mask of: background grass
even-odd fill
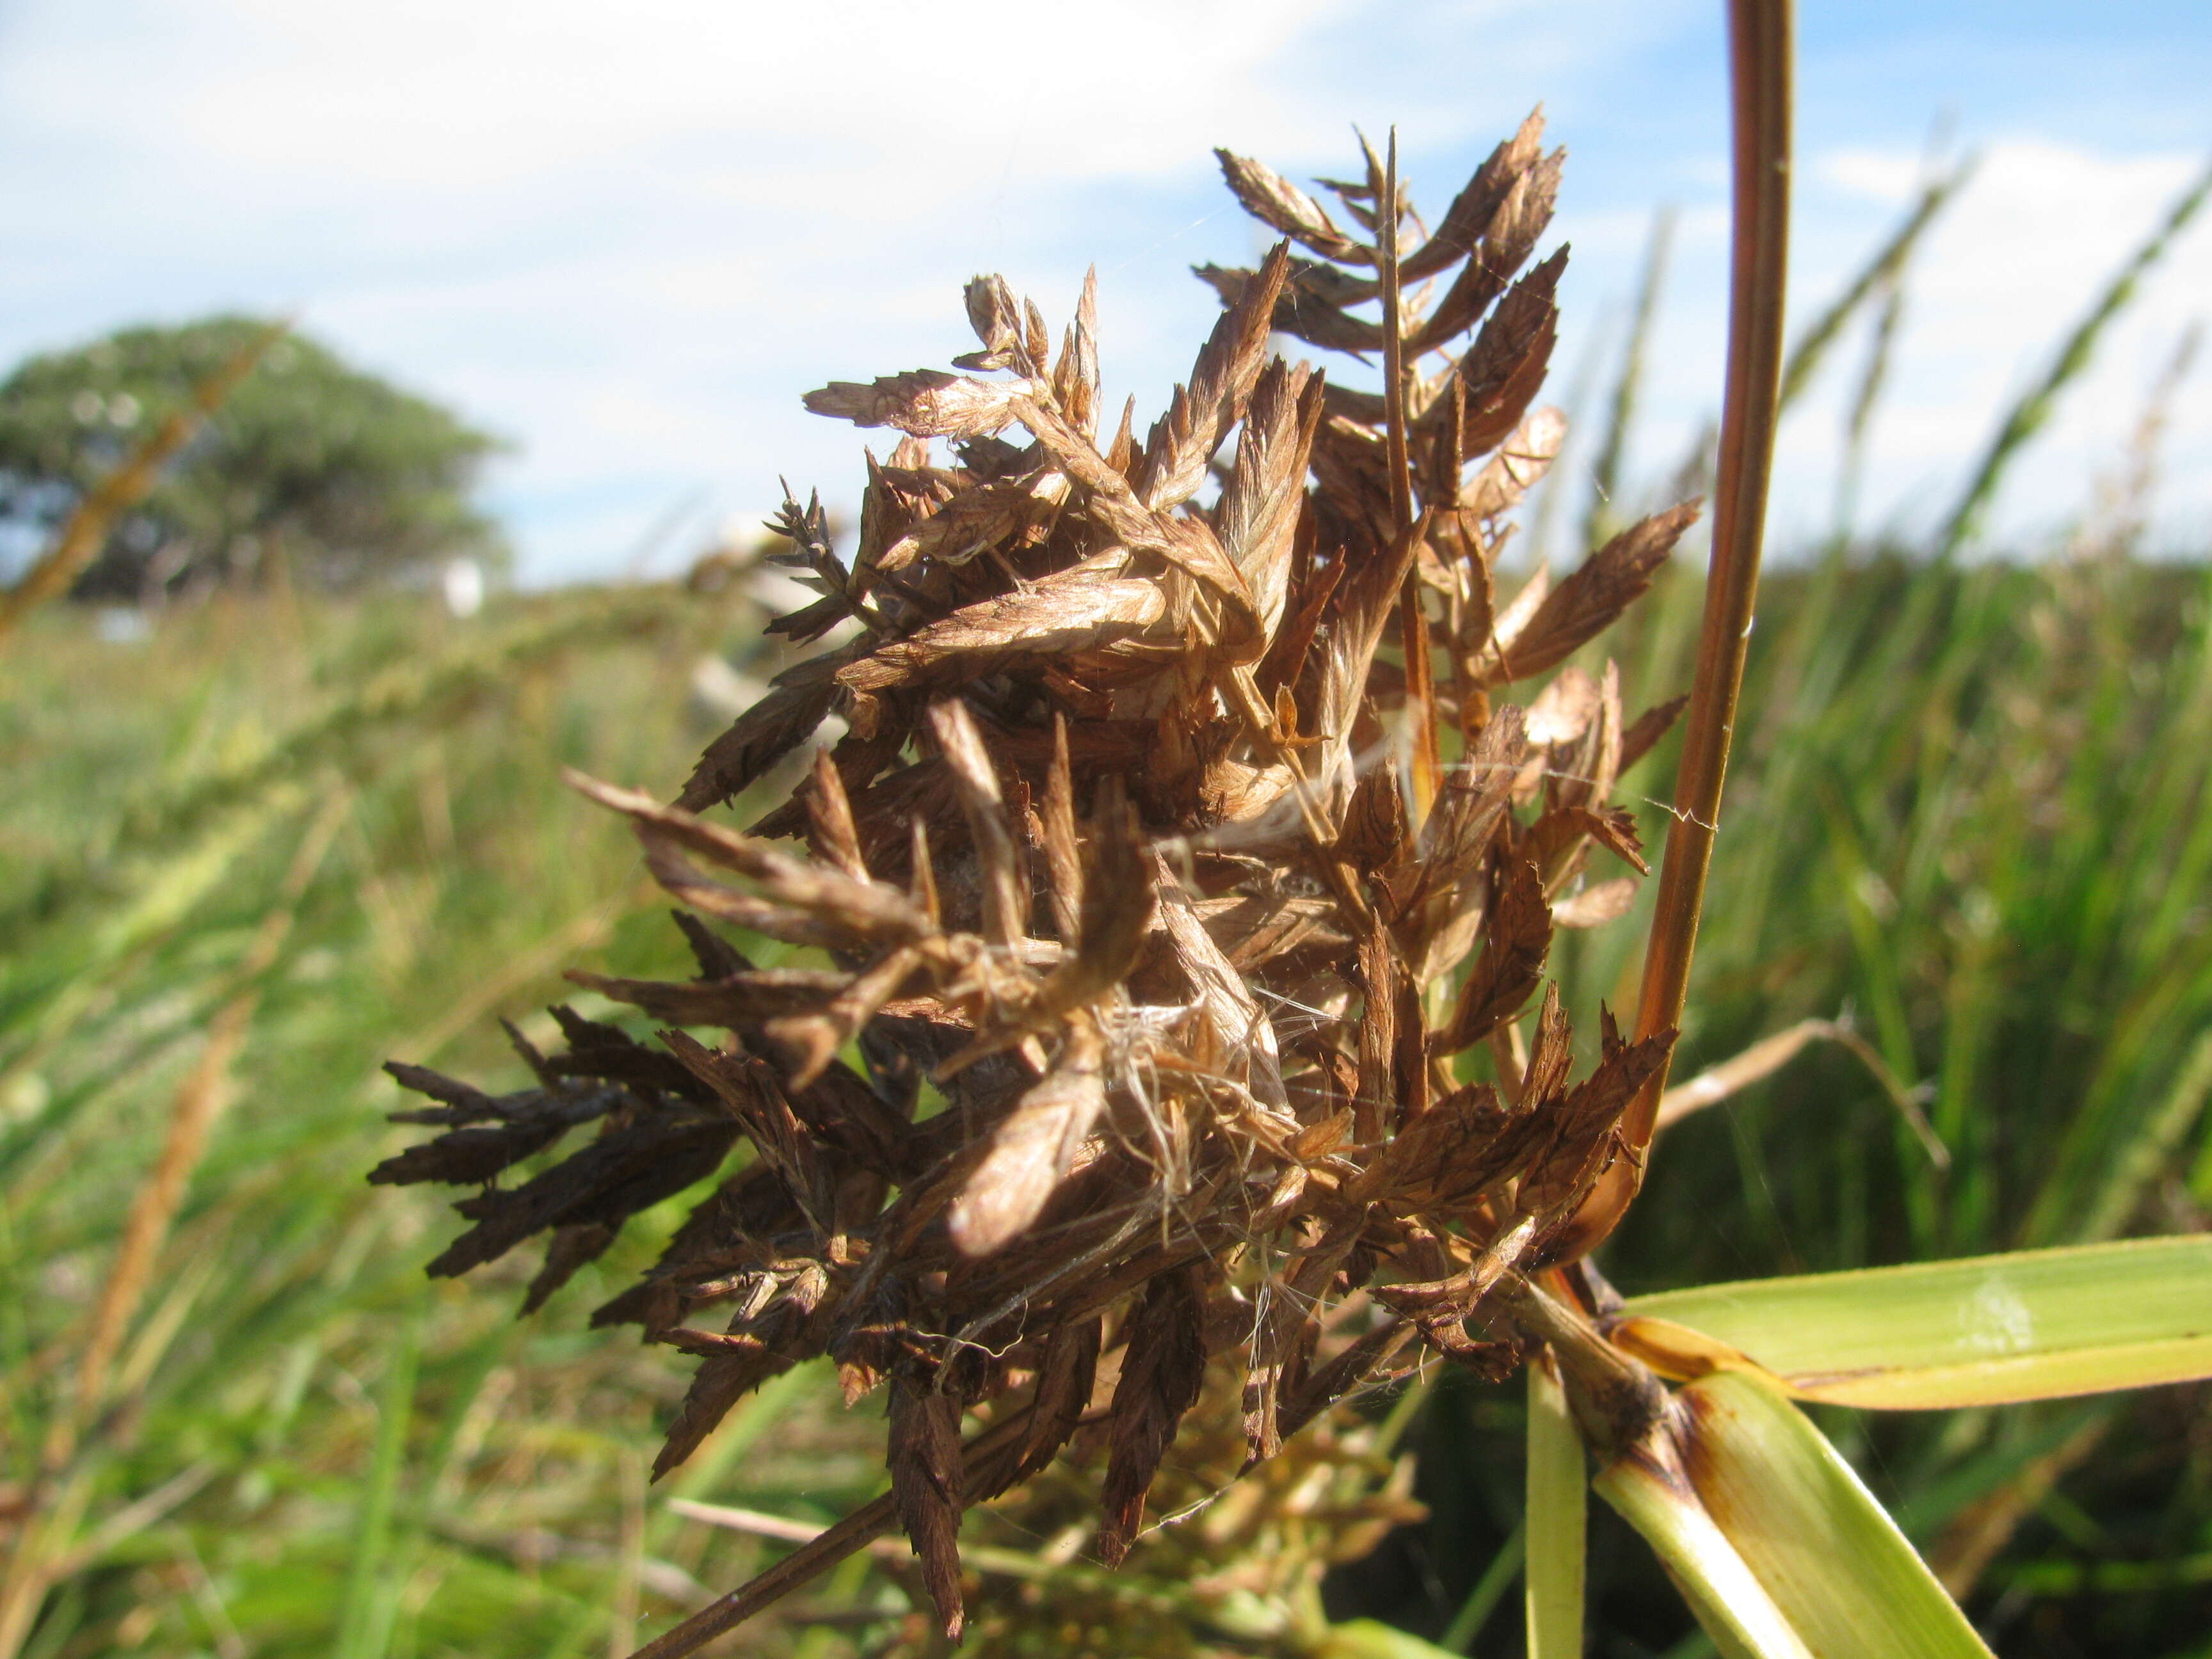
[[[118,642],[83,611],[39,613],[0,659],[0,1521],[30,1653],[553,1659],[612,1653],[749,1575],[776,1546],[684,1518],[672,1495],[823,1522],[878,1488],[881,1422],[870,1407],[847,1416],[811,1368],[769,1384],[662,1490],[642,1477],[689,1365],[585,1322],[681,1218],[682,1199],[659,1206],[526,1325],[513,1322],[526,1264],[432,1285],[420,1270],[456,1226],[434,1194],[366,1186],[364,1172],[402,1142],[387,1057],[519,1085],[495,1017],[544,1037],[565,965],[647,977],[690,971],[625,832],[557,785],[564,764],[670,794],[726,714],[699,701],[756,649],[762,617],[743,596],[639,586],[504,599],[464,623],[421,598],[223,599]],[[2131,557],[2156,446],[2153,407],[2125,483],[2059,556],[2032,564],[1844,543],[1769,574],[1677,1076],[1805,1017],[1849,1015],[1918,1096],[1952,1158],[1940,1169],[1863,1065],[1832,1048],[1667,1133],[1645,1193],[1602,1263],[1627,1291],[2203,1226],[2212,1200],[2211,578],[2205,565]],[[2196,1387],[1996,1412],[1822,1419],[2007,1656],[2212,1656],[2212,1416]],[[1328,1586],[1334,1616],[1370,1615],[1497,1659],[1518,1653],[1521,1392],[1449,1378],[1372,1407],[1379,1432],[1346,1455],[1382,1480],[1391,1443],[1414,1449],[1427,1515]],[[975,1650],[988,1653],[1355,1653],[1357,1631],[1241,1638],[1182,1613],[1203,1526],[1182,1530],[1115,1579],[1052,1561],[1002,1518],[981,1521],[1003,1564]],[[721,1650],[805,1656],[928,1651],[891,1561],[860,1558]],[[1610,1656],[1706,1651],[1644,1547],[1601,1507],[1592,1513],[1592,1651]],[[1802,387],[1860,313],[1875,319],[1850,428],[1855,457],[1879,398],[1912,246],[1957,175],[1938,181],[1840,300],[1807,327],[1790,375]],[[1639,707],[1686,685],[1701,586],[1679,568],[1612,639]],[[1967,525],[2158,252],[2154,238],[2007,417],[1951,520]],[[1563,940],[1553,961],[1587,1034],[1600,1000],[1632,1006],[1643,916]],[[1631,340],[1598,445],[1612,504],[1643,349]],[[1664,795],[1671,743],[1625,781],[1628,796]],[[152,1251],[143,1276],[118,1267],[134,1206]],[[227,1099],[203,1157],[177,1127]],[[1202,1486],[1209,1464],[1194,1451],[1169,1477]],[[1568,520],[1547,497],[1534,540]]]
[[[509,601],[465,625],[405,598],[342,609],[238,602],[173,618],[144,644],[108,644],[83,614],[47,614],[7,662],[0,903],[12,921],[0,994],[0,1284],[9,1494],[28,1492],[99,1291],[215,1007],[258,991],[231,1106],[196,1173],[70,1474],[81,1508],[31,1653],[595,1655],[748,1573],[763,1545],[678,1517],[641,1474],[683,1364],[583,1321],[682,1212],[671,1203],[532,1322],[511,1322],[525,1268],[431,1285],[419,1269],[452,1228],[434,1197],[364,1186],[362,1172],[395,1142],[386,1056],[510,1075],[494,1016],[532,1019],[573,962],[643,975],[681,965],[626,836],[555,782],[562,763],[670,790],[716,723],[688,689],[696,662],[756,627],[744,604],[643,587]],[[1840,557],[1778,577],[1765,606],[1684,1066],[1693,1068],[1802,1016],[1851,1011],[1901,1078],[1918,1082],[1955,1162],[1940,1172],[1858,1063],[1831,1050],[1669,1133],[1650,1187],[1605,1265],[1629,1289],[2201,1224],[2212,1175],[2201,1126],[2212,986],[2207,887],[2212,675],[2203,568],[2101,560],[2025,568]],[[2007,1653],[2202,1652],[2212,1453],[2197,1390],[2086,1405],[1827,1425],[1939,1555],[1971,1506],[2014,1498],[2019,1521],[1969,1601]],[[1432,1516],[1331,1591],[1335,1606],[1441,1634],[1518,1523],[1517,1393],[1447,1385],[1414,1431]],[[802,1376],[748,1407],[676,1491],[818,1521],[872,1489],[878,1425]],[[1660,1651],[1687,1630],[1635,1543],[1600,1525],[1593,1574],[1601,1652]],[[1630,649],[1652,696],[1682,675],[1698,583],[1680,574],[1656,598]],[[1557,963],[1580,1003],[1628,1000],[1634,923],[1576,939]],[[854,1626],[789,1621],[752,1632],[742,1651],[846,1651]],[[293,921],[273,962],[242,980],[252,941],[276,908]],[[846,1610],[902,1605],[888,1583],[849,1577],[833,1592]],[[319,823],[328,848],[289,907],[280,890]],[[1513,1652],[1515,1619],[1498,1617],[1474,1650]],[[1628,789],[1657,793],[1663,752]]]
[[[447,1222],[436,1199],[365,1186],[368,1164],[400,1142],[380,1114],[401,1103],[378,1065],[396,1054],[501,1076],[516,1069],[493,1020],[560,996],[562,966],[601,959],[638,973],[674,970],[673,931],[646,896],[631,840],[556,784],[560,764],[665,785],[716,725],[686,692],[692,666],[732,623],[729,606],[666,590],[629,590],[512,602],[465,627],[411,599],[319,611],[237,602],[176,619],[145,645],[104,644],[82,614],[47,614],[12,656],[1,744],[13,785],[0,825],[10,940],[0,989],[0,1312],[9,1492],[21,1504],[69,1393],[88,1315],[215,1008],[247,988],[239,969],[305,838],[337,821],[259,994],[231,1107],[198,1170],[70,1473],[83,1516],[61,1551],[86,1558],[62,1578],[28,1650],[374,1655],[598,1652],[625,1632],[641,1597],[684,1598],[747,1572],[754,1546],[644,1510],[641,1454],[683,1379],[664,1354],[583,1330],[584,1314],[653,1247],[646,1227],[542,1321],[512,1322],[520,1280],[430,1285],[420,1266]],[[725,1432],[684,1489],[708,1489],[773,1419],[775,1455],[748,1457],[746,1490],[793,1513],[829,1513],[870,1476],[863,1443],[784,1389]]]
[[[1960,566],[1883,554],[1779,572],[1763,605],[1678,1078],[1804,1017],[1849,1015],[1921,1097],[1953,1160],[1940,1170],[1871,1073],[1841,1048],[1812,1049],[1773,1079],[1668,1132],[1642,1199],[1602,1261],[1625,1291],[1971,1254],[2139,1232],[2203,1230],[2212,1180],[2202,1115],[2212,1076],[2212,891],[2205,883],[2212,683],[2205,567],[2111,560]],[[2201,1387],[1983,1413],[1820,1416],[2004,1654],[2204,1654],[2212,1575],[2212,1448]],[[1419,1439],[1430,1528],[1399,1541],[1405,1556],[1377,1602],[1424,1601],[1435,1629],[1518,1523],[1517,1419],[1511,1395],[1448,1389]],[[1631,1534],[1595,1513],[1592,1577],[1603,1653],[1703,1650]],[[1577,938],[1555,964],[1586,1008],[1633,1002],[1635,926]],[[1680,591],[1645,619],[1647,659],[1663,676],[1684,650]],[[1662,752],[1626,787],[1654,793],[1668,769]]]

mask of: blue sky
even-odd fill
[[[939,362],[969,346],[957,290],[973,270],[996,268],[1062,318],[1090,262],[1099,266],[1107,379],[1150,416],[1208,324],[1213,304],[1188,264],[1246,258],[1256,240],[1219,187],[1208,148],[1224,143],[1298,175],[1346,168],[1354,122],[1377,136],[1395,120],[1419,198],[1436,204],[1539,99],[1571,156],[1556,236],[1574,245],[1553,397],[1606,375],[1654,208],[1674,205],[1680,228],[1632,468],[1648,478],[1669,471],[1718,398],[1727,198],[1718,4],[1323,0],[1092,0],[1088,3],[533,0],[0,0],[0,249],[11,279],[0,357],[70,343],[125,322],[236,307],[287,309],[361,362],[450,402],[517,445],[488,482],[532,581],[619,572],[654,525],[685,514],[663,559],[771,506],[779,471],[841,503],[857,495],[857,434],[801,412],[798,395],[821,382]],[[1876,434],[1866,514],[1910,531],[1938,517],[2008,398],[2212,146],[2212,7],[2136,0],[2124,5],[1828,3],[1803,8],[1795,304],[1802,317],[1830,295],[1902,210],[1938,119],[1982,166],[1916,270],[1899,370]],[[2148,385],[2190,319],[2212,308],[2212,218],[2179,247],[2005,494],[1997,525],[2014,542],[2055,536],[2117,464]],[[1843,373],[1785,430],[1773,528],[1788,544],[1827,524]],[[2158,533],[2176,547],[2212,544],[2212,363],[2177,407]]]

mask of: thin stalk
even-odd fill
[[[1938,559],[1952,559],[1978,533],[2002,478],[2017,453],[2049,420],[2065,386],[2087,371],[2104,329],[2133,301],[2142,278],[2156,264],[2212,194],[2212,167],[2208,167],[2175,201],[2154,232],[2132,254],[2076,325],[2046,371],[2009,411],[1938,538]]]
[[[1846,544],[1856,514],[1875,416],[1887,383],[1897,341],[1902,328],[1906,292],[1900,277],[1891,283],[1877,315],[1863,372],[1855,392],[1846,425],[1845,440],[1836,485],[1834,544],[1838,550]]]
[[[1561,1379],[1547,1352],[1528,1364],[1527,1486],[1523,1540],[1525,1551],[1524,1610],[1527,1650],[1531,1659],[1578,1659],[1584,1648],[1585,1540],[1588,1479],[1583,1443],[1573,1422]]]
[[[1971,175],[1976,162],[1971,158],[1924,185],[1915,205],[1889,240],[1874,255],[1836,301],[1812,321],[1788,355],[1778,396],[1778,407],[1785,412],[1808,386],[1835,342],[1857,312],[1873,299],[1894,294],[1919,240],[1943,207]]]
[[[1655,215],[1631,327],[1601,449],[1593,465],[1592,495],[1586,511],[1583,550],[1597,548],[1622,526],[1624,516],[1617,507],[1628,441],[1638,413],[1643,379],[1670,254],[1675,221],[1674,210],[1668,206]]]
[[[1712,849],[1757,592],[1782,362],[1791,143],[1792,9],[1789,0],[1729,0],[1734,137],[1733,236],[1729,339],[1712,546],[1698,657],[1673,811],[1645,961],[1637,1026],[1639,1039],[1680,1027]],[[1570,1228],[1561,1259],[1579,1255],[1608,1236],[1638,1190],[1668,1073],[1663,1064],[1624,1114],[1620,1131],[1630,1153],[1606,1172]]]
[[[1394,540],[1402,550],[1414,535],[1407,400],[1407,391],[1398,239],[1400,211],[1397,138],[1395,126],[1389,137],[1376,230],[1376,250],[1383,313],[1386,438]],[[1406,714],[1411,745],[1413,818],[1416,829],[1425,821],[1438,789],[1441,765],[1436,723],[1436,698],[1417,561],[1407,568],[1401,595],[1401,617],[1407,689]]]
[[[170,459],[185,446],[290,325],[289,321],[274,324],[252,338],[197,386],[187,405],[167,417],[128,459],[106,476],[76,506],[47,550],[13,588],[0,594],[0,641],[34,608],[66,591],[103,548],[112,525],[150,490]]]
[[[2209,1096],[2212,1096],[2212,1031],[2198,1037],[2172,1085],[2164,1103],[2130,1139],[2118,1164],[2100,1191],[2076,1236],[2084,1241],[2105,1241],[2122,1235],[2162,1174],[2172,1166],[2179,1150],[2203,1114]]]
[[[1470,1653],[1474,1644],[1522,1570],[1526,1550],[1527,1528],[1525,1522],[1516,1527],[1472,1589],[1440,1638],[1437,1645],[1452,1653]],[[1577,1571],[1579,1577],[1583,1558],[1577,1556]]]
[[[426,1316],[419,1311],[406,1322],[392,1353],[377,1407],[377,1432],[355,1521],[354,1546],[339,1610],[337,1650],[342,1659],[381,1659],[388,1650],[399,1584],[389,1549],[395,1505],[404,1470],[407,1430],[415,1408]]]

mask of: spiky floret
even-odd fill
[[[1553,586],[1540,568],[1501,607],[1492,583],[1507,515],[1559,453],[1565,421],[1534,402],[1552,349],[1563,250],[1523,270],[1548,221],[1559,167],[1534,116],[1484,162],[1419,246],[1394,164],[1366,153],[1364,182],[1330,185],[1352,228],[1259,163],[1222,154],[1239,201],[1285,238],[1255,270],[1201,270],[1226,304],[1187,382],[1140,443],[1127,410],[1103,442],[1092,282],[1055,354],[1041,312],[988,276],[966,293],[981,349],[955,364],[810,393],[809,409],[903,434],[869,477],[851,563],[838,556],[818,507],[789,503],[777,525],[820,599],[769,628],[795,641],[850,635],[788,670],[708,751],[676,804],[581,778],[578,787],[629,818],[698,955],[693,982],[574,978],[671,1024],[653,1047],[564,1012],[567,1052],[529,1058],[541,1086],[501,1100],[410,1067],[394,1072],[444,1103],[410,1115],[447,1129],[371,1178],[482,1182],[593,1120],[599,1136],[530,1181],[463,1201],[471,1227],[431,1267],[455,1273],[550,1231],[532,1307],[606,1246],[627,1217],[716,1170],[741,1140],[753,1154],[696,1209],[643,1281],[599,1311],[702,1359],[657,1467],[679,1463],[747,1390],[807,1357],[831,1355],[850,1401],[887,1387],[892,1493],[653,1650],[680,1652],[896,1521],[910,1534],[948,1631],[960,1626],[959,1514],[1042,1469],[1085,1420],[1106,1424],[1098,1554],[1120,1559],[1208,1358],[1228,1345],[1243,1364],[1243,1428],[1255,1460],[1346,1395],[1437,1351],[1492,1372],[1517,1363],[1519,1341],[1484,1305],[1503,1279],[1531,1270],[1619,1148],[1614,1123],[1673,1040],[1624,1042],[1607,1020],[1597,1066],[1577,1081],[1556,989],[1522,1038],[1554,931],[1621,915],[1635,878],[1586,878],[1593,852],[1644,873],[1632,817],[1610,801],[1615,778],[1662,733],[1676,706],[1626,720],[1616,671],[1564,665],[1642,592],[1695,513],[1680,507],[1635,524]],[[778,807],[743,834],[698,815],[755,786],[836,714],[847,727]],[[1352,392],[1268,353],[1273,333],[1382,359],[1382,389]],[[818,953],[815,967],[758,969],[708,921]],[[1525,707],[1498,694],[1558,670]]]

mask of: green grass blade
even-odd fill
[[[1874,295],[1892,289],[1928,227],[1973,170],[1972,158],[1926,185],[1902,223],[1834,301],[1812,320],[1793,344],[1785,361],[1778,395],[1778,407],[1785,411],[1802,394],[1849,323]]]
[[[1375,1620],[1358,1619],[1330,1626],[1308,1651],[1312,1659],[1455,1659],[1452,1650],[1437,1645],[1405,1631]]]
[[[2012,459],[2049,420],[2061,391],[2087,369],[2104,329],[2133,301],[2140,282],[2212,194],[2212,168],[2208,168],[2175,202],[2154,233],[2135,251],[2069,335],[2051,365],[2011,409],[1938,538],[1937,557],[1948,559],[1956,555],[1978,532]]]
[[[1636,422],[1641,389],[1671,251],[1676,215],[1671,208],[1663,208],[1654,216],[1636,303],[1601,447],[1592,465],[1592,492],[1586,510],[1583,547],[1597,548],[1626,521],[1618,496],[1624,486],[1623,472],[1626,448]]]
[[[1599,1474],[1593,1488],[1646,1540],[1715,1647],[1728,1659],[1813,1659],[1813,1656],[1681,1474],[1656,1460],[1634,1452]]]
[[[1749,1359],[1801,1398],[1877,1409],[1936,1409],[2069,1396],[2212,1376],[2212,1234],[2097,1244],[1900,1267],[1713,1285],[1636,1298],[1628,1304],[1614,1339],[1662,1370],[1680,1376]]]
[[[1833,1659],[1988,1659],[1988,1650],[1885,1511],[1812,1423],[1771,1384],[1749,1373],[1723,1371],[1682,1389],[1670,1436],[1680,1459],[1671,1467],[1640,1449],[1600,1474],[1595,1488],[1653,1543],[1723,1653],[1817,1655]]]
[[[1468,1653],[1522,1569],[1525,1554],[1526,1522],[1514,1529],[1470,1592],[1440,1638],[1439,1644],[1449,1652],[1463,1655]]]
[[[2162,1172],[2174,1162],[2177,1152],[2203,1115],[2209,1094],[2212,1096],[2212,1031],[2199,1037],[2157,1111],[2124,1148],[2114,1172],[2081,1227],[2081,1237],[2089,1240],[2110,1239],[2127,1227]]]
[[[410,1316],[392,1353],[378,1405],[376,1441],[360,1504],[350,1566],[341,1610],[337,1651],[342,1659],[380,1659],[388,1648],[398,1589],[388,1551],[395,1502],[405,1460],[407,1433],[413,1410],[422,1335],[422,1320]]]
[[[1887,283],[1871,333],[1863,365],[1850,402],[1836,485],[1834,536],[1838,547],[1848,540],[1856,514],[1875,413],[1888,385],[1897,343],[1902,333],[1906,291],[1901,278]]]
[[[1527,1652],[1529,1659],[1577,1659],[1583,1654],[1587,1479],[1583,1446],[1571,1418],[1560,1380],[1547,1358],[1528,1364],[1527,1493],[1524,1528]]]

